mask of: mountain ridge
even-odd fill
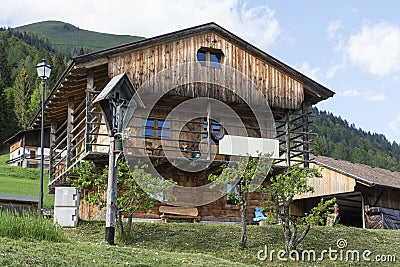
[[[48,39],[55,50],[63,53],[76,47],[80,47],[86,53],[92,52],[120,45],[134,42],[145,39],[144,37],[129,35],[121,35],[104,33],[82,29],[66,22],[49,20],[50,21],[37,22],[13,28],[16,31],[42,35]]]

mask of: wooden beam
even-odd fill
[[[305,160],[304,165],[305,169],[309,167],[309,142],[309,138],[308,131],[309,133],[308,110],[308,105],[304,102],[303,101],[302,108],[302,118],[303,142],[303,150],[305,151],[303,155],[303,159]]]
[[[93,69],[89,69],[87,73],[86,97],[86,132],[85,136],[86,142],[86,148],[85,146],[86,153],[88,153],[92,151],[92,145],[91,145],[93,137],[93,136],[89,134],[91,133],[93,126],[92,124],[88,124],[88,122],[92,121],[93,116],[92,115],[91,110],[93,109],[93,105],[92,103],[95,96],[89,91],[93,91],[95,87],[94,84],[94,73]]]
[[[70,166],[72,162],[71,161],[72,157],[73,157],[72,153],[72,149],[73,145],[72,142],[73,136],[72,132],[73,128],[73,124],[74,118],[73,119],[74,107],[74,97],[72,96],[68,98],[68,104],[67,123],[67,165],[66,167]]]
[[[290,115],[288,110],[285,114],[285,134],[286,152],[286,164],[289,168],[291,165],[290,146]]]
[[[108,64],[108,59],[107,57],[103,57],[95,60],[89,61],[91,62],[77,64],[75,67],[78,68],[91,68],[98,67],[105,64]]]
[[[207,148],[208,146],[207,160],[211,160],[211,118],[210,120],[211,114],[211,104],[212,103],[208,102],[207,107]]]
[[[57,125],[56,123],[52,121],[51,123],[50,130],[50,149],[49,156],[50,154],[49,163],[49,169],[50,179],[49,183],[54,177],[53,178],[54,173],[54,159],[53,155],[55,151],[55,144],[57,129]]]

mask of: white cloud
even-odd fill
[[[303,62],[301,66],[299,68],[301,72],[312,79],[317,80],[319,80],[318,79],[320,75],[320,69],[318,67],[312,68],[307,62]]]
[[[400,133],[400,114],[398,114],[396,118],[394,120],[390,121],[389,126],[390,129],[395,133]]]
[[[362,94],[357,90],[347,90],[343,92],[344,97],[345,96],[354,97],[360,96]]]
[[[345,68],[345,64],[343,63],[339,63],[339,64],[332,66],[326,71],[325,76],[327,79],[331,79],[335,76],[336,72],[340,70]]]
[[[213,21],[232,32],[264,49],[275,41],[276,37],[280,34],[279,23],[275,16],[274,11],[265,5],[254,6],[254,2],[234,0],[177,0],[173,1],[157,0],[142,1],[136,0],[118,0],[114,1],[104,0],[71,0],[65,1],[43,0],[13,0],[2,3],[0,11],[0,26],[18,26],[34,22],[46,20],[59,20],[71,23],[83,29],[119,34],[139,35],[146,37],[150,37]]]
[[[353,97],[358,98],[365,101],[382,101],[386,99],[386,97],[383,93],[370,91],[365,91],[365,92],[355,89],[351,89],[343,92],[342,95],[346,97]]]
[[[365,25],[360,32],[355,34],[350,37],[347,46],[345,50],[353,64],[357,65],[371,74],[381,76],[395,73],[400,71],[400,26],[396,26],[386,22],[381,22],[371,26]]]
[[[298,68],[302,73],[311,78],[315,80],[322,80],[331,79],[335,76],[336,72],[345,68],[346,66],[344,62],[334,65],[333,65],[326,70],[326,71],[322,70],[318,67],[314,67],[310,66],[308,62],[303,62]]]
[[[327,35],[328,39],[332,39],[337,35],[337,31],[343,27],[342,21],[340,20],[333,20],[335,21],[330,21],[327,30]]]

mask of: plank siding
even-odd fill
[[[168,68],[188,62],[197,62],[196,54],[199,48],[204,47],[219,49],[224,53],[223,63],[225,66],[233,68],[241,72],[252,81],[263,94],[267,94],[267,98],[270,106],[273,107],[287,109],[299,109],[304,99],[304,93],[302,83],[290,77],[286,74],[249,53],[215,33],[211,32],[183,38],[178,41],[174,40],[164,44],[135,50],[122,54],[110,57],[109,62],[109,73],[112,78],[121,73],[126,72],[133,83],[143,84],[147,80],[156,73]],[[238,102],[235,96],[224,90],[220,90],[219,93],[226,102]],[[244,87],[241,83],[237,88],[231,88],[246,95],[251,99],[256,98],[254,92],[242,91]],[[190,86],[186,89],[182,88],[178,95],[194,97]],[[176,79],[186,77],[170,77]]]
[[[322,170],[322,178],[312,178],[308,180],[308,184],[314,187],[314,193],[306,193],[299,196],[295,197],[295,199],[300,199],[316,197],[325,196],[344,193],[350,192],[354,192],[356,184],[356,180],[354,178],[350,177],[338,172],[326,168]],[[312,164],[310,167],[319,167]]]

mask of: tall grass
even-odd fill
[[[16,239],[41,240],[56,242],[63,242],[67,240],[64,236],[62,231],[60,227],[54,225],[52,221],[27,213],[21,215],[17,213],[6,211],[2,211],[4,212],[0,212],[0,237],[6,237]]]

